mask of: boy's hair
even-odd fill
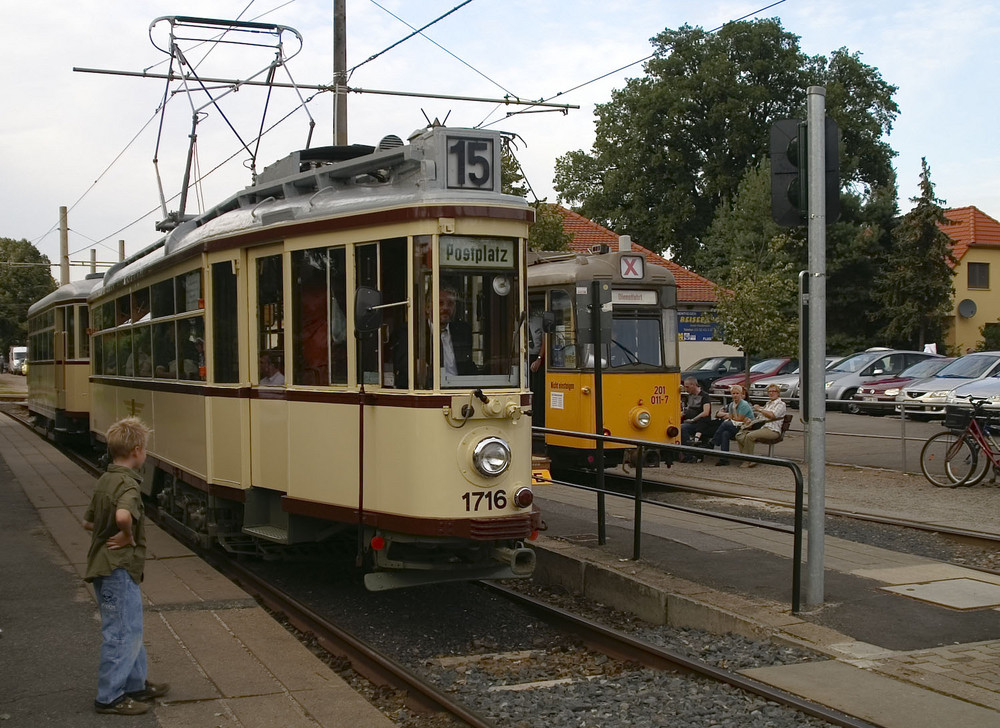
[[[109,427],[106,436],[108,453],[112,460],[128,456],[137,447],[145,447],[149,436],[152,431],[147,425],[135,416],[125,418],[116,422]]]

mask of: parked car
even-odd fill
[[[687,377],[694,377],[704,390],[708,391],[715,380],[722,376],[742,372],[744,368],[744,356],[718,356],[705,358],[698,361],[680,374],[682,383]],[[751,363],[757,363],[755,359],[751,357]]]
[[[955,360],[954,356],[926,359],[916,363],[901,372],[898,376],[875,380],[859,387],[853,398],[858,403],[857,408],[863,413],[877,415],[891,414],[895,409],[887,403],[895,403],[900,396],[904,387],[915,385],[921,381],[935,376],[943,368]]]
[[[1000,374],[1000,351],[976,352],[960,357],[940,370],[936,376],[904,387],[900,399],[901,404],[905,405],[906,413],[915,419],[944,417],[948,394],[957,388],[975,381]]]
[[[928,358],[935,358],[939,355],[924,352],[889,349],[880,346],[846,357],[827,369],[825,386],[828,406],[850,412],[859,412],[857,402],[842,403],[835,400],[851,400],[859,387],[877,379],[897,375],[910,366]]]
[[[16,374],[23,374],[22,368],[27,359],[27,346],[15,346],[10,348],[10,360],[9,365],[11,373]]]
[[[789,357],[778,357],[765,360],[751,366],[748,378],[745,372],[741,372],[718,378],[711,386],[710,395],[720,401],[724,401],[728,399],[730,387],[735,384],[744,385],[747,377],[752,387],[752,383],[767,377],[788,374],[798,369],[798,361]]]
[[[767,395],[767,388],[772,384],[776,384],[779,388],[780,398],[793,407],[799,407],[799,394],[801,385],[800,376],[800,368],[796,368],[792,373],[783,375],[763,378],[751,383],[748,398],[753,403],[765,403],[770,399]],[[827,368],[834,363],[840,361],[841,357],[827,356],[825,362]]]
[[[947,394],[946,401],[946,406],[950,408],[954,406],[968,407],[970,398],[975,399],[988,399],[985,409],[995,411],[1000,409],[1000,374],[995,375],[990,376],[960,385]],[[991,422],[995,415],[991,414]]]

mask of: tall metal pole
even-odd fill
[[[90,253],[90,273],[97,273],[96,249],[91,248]]]
[[[603,391],[602,346],[600,288],[602,281],[592,281],[591,286],[591,307],[593,338],[594,360],[595,434],[604,436],[603,413]],[[596,486],[598,490],[598,542],[600,546],[606,544],[606,505],[604,488],[605,482],[605,466],[604,441],[599,439],[596,443]]]
[[[126,256],[125,247],[125,240],[119,240],[119,261],[124,261]]]
[[[819,606],[824,600],[825,439],[826,427],[825,377],[824,373],[826,338],[826,249],[825,140],[825,87],[811,86],[807,88],[808,158],[808,234],[809,286],[808,399],[807,406],[809,479],[808,484],[808,520],[807,575],[805,601],[806,606]]]
[[[60,285],[64,285],[68,283],[70,278],[69,269],[68,235],[68,210],[66,206],[59,206],[59,213],[60,237]]]
[[[334,95],[334,144],[339,145],[348,145],[347,122],[347,74],[346,25],[346,0],[334,0],[334,35],[333,39],[334,73],[335,90]]]

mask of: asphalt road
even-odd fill
[[[828,463],[902,470],[904,451],[902,438],[905,433],[905,471],[920,473],[919,459],[920,451],[925,440],[942,429],[941,420],[918,422],[908,419],[903,424],[897,415],[880,416],[854,415],[828,410],[825,414],[826,440],[826,459]],[[788,409],[794,415],[790,431],[784,441],[775,447],[773,455],[798,460],[806,460],[804,427],[800,410]],[[757,454],[766,454],[765,448]]]

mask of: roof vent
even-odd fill
[[[627,252],[631,252],[632,246],[631,237],[628,235],[620,235],[618,241],[618,252],[622,253]]]
[[[382,138],[378,145],[377,150],[380,151],[398,148],[403,146],[403,141],[398,136],[390,134]]]

